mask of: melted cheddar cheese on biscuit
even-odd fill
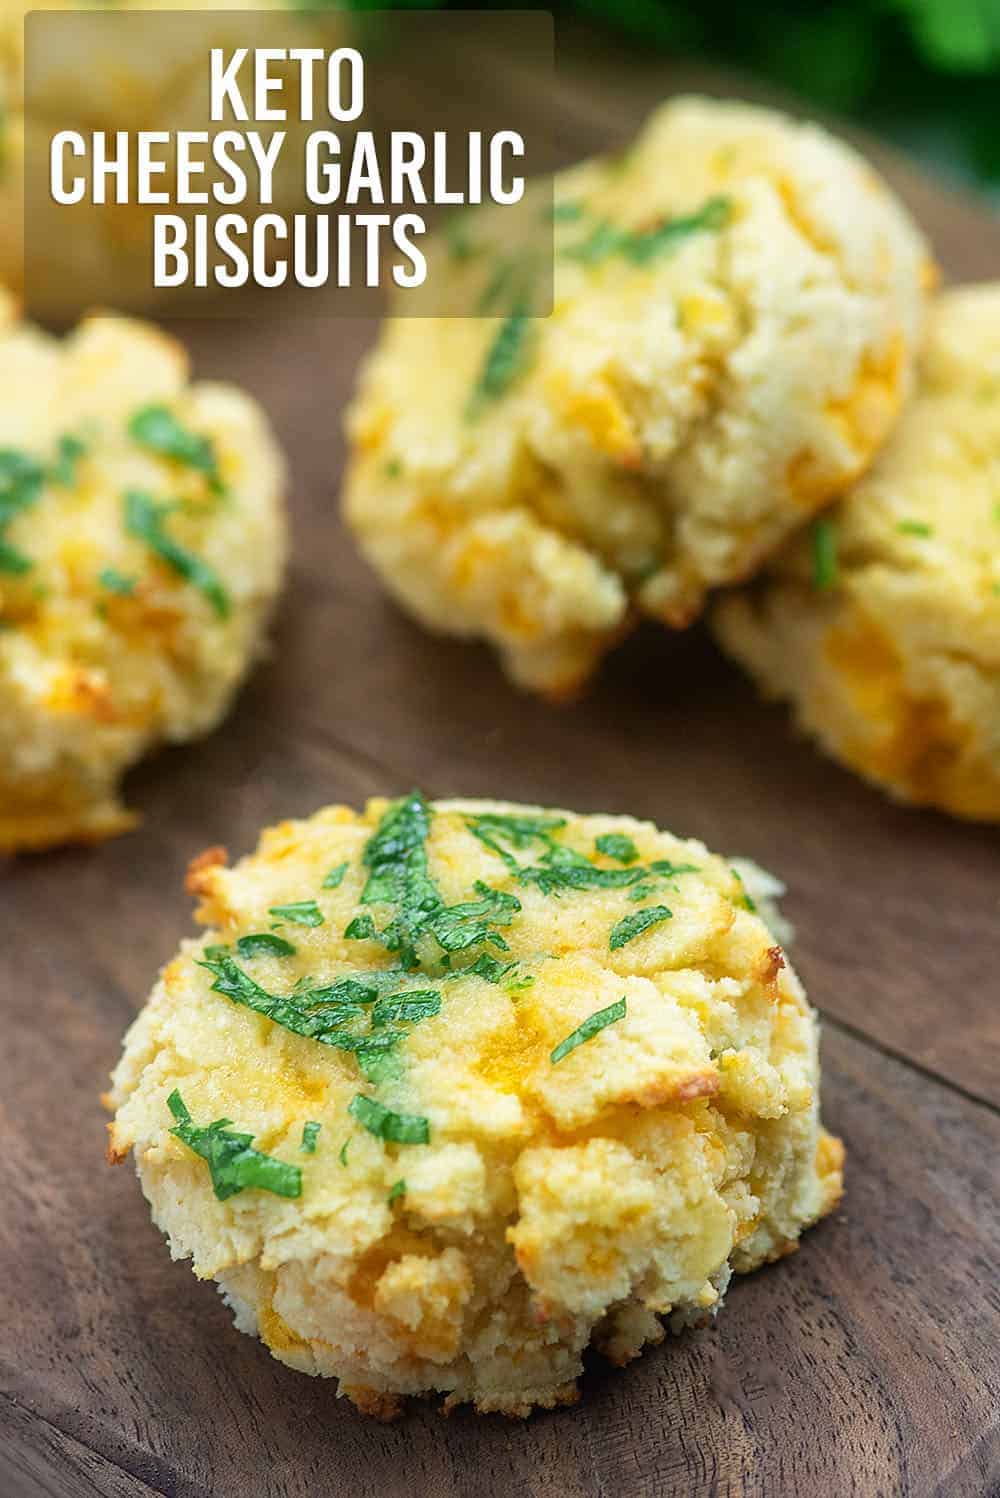
[[[186,358],[179,345],[148,325],[110,317],[91,317],[62,342],[16,320],[11,305],[0,300],[0,669],[0,852],[105,837],[132,825],[116,789],[123,771],[153,746],[203,735],[219,721],[260,646],[284,567],[283,464],[262,414],[250,399],[225,384],[188,384]]]
[[[241,1326],[297,1370],[338,1378],[340,1391],[372,1414],[393,1414],[401,1396],[431,1394],[514,1415],[572,1400],[588,1343],[622,1363],[672,1327],[700,1321],[719,1307],[731,1275],[785,1255],[840,1196],[842,1147],[820,1127],[816,1020],[776,938],[756,913],[741,877],[700,843],[676,839],[647,822],[479,801],[428,802],[417,792],[396,802],[372,801],[361,815],[341,806],[265,830],[255,854],[228,868],[221,848],[196,859],[189,880],[207,934],[181,946],[128,1035],[110,1095],[112,1159],[133,1151],[144,1192],[175,1257],[191,1257],[197,1276],[216,1280]]]
[[[771,694],[790,700],[801,723],[834,757],[899,798],[973,819],[1000,821],[1000,284],[947,290],[933,307],[916,396],[881,460],[811,537],[792,543],[758,583],[722,603],[715,614],[718,637]],[[825,543],[829,564],[818,567],[816,547]]]
[[[925,245],[900,205],[856,153],[815,127],[740,104],[683,98],[660,109],[622,158],[589,161],[556,177],[554,192],[554,306],[546,319],[527,316],[530,263],[516,260],[486,214],[440,251],[467,292],[465,305],[495,316],[389,319],[365,371],[347,423],[354,451],[345,486],[345,512],[365,554],[392,592],[430,628],[491,640],[516,682],[556,697],[574,691],[641,613],[681,628],[699,614],[707,589],[747,577],[794,531],[862,474],[887,439],[908,391],[932,267]]]

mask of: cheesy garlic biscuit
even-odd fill
[[[354,452],[346,483],[345,511],[365,553],[392,592],[432,629],[489,638],[517,683],[557,696],[573,691],[640,612],[682,628],[700,612],[706,589],[748,576],[784,539],[861,474],[888,435],[907,391],[931,266],[923,242],[900,205],[856,153],[815,127],[741,104],[682,98],[656,112],[625,157],[587,162],[555,179],[555,308],[544,321],[525,316],[525,269],[473,225],[453,247],[453,275],[466,289],[465,303],[504,317],[390,320],[366,368],[348,421]]]
[[[790,546],[757,584],[719,605],[715,622],[721,643],[774,695],[790,700],[802,725],[836,758],[903,800],[934,806],[961,817],[1000,820],[1000,284],[947,291],[933,308],[917,393],[888,449],[871,472],[815,531]]]
[[[264,831],[257,852],[230,869],[213,849],[191,866],[206,936],[183,944],[128,1034],[110,1095],[112,1159],[133,1150],[142,1186],[175,1257],[191,1257],[197,1276],[216,1279],[242,1330],[258,1334],[277,1358],[307,1373],[338,1377],[341,1391],[370,1414],[394,1414],[401,1395],[434,1393],[512,1415],[573,1400],[583,1351],[591,1341],[620,1363],[662,1337],[661,1315],[676,1329],[717,1309],[731,1276],[793,1251],[801,1233],[840,1198],[842,1147],[820,1127],[816,1018],[774,938],[726,862],[645,822],[477,801],[428,803],[417,792],[396,802],[372,801],[361,816],[341,806]]]
[[[98,838],[123,830],[134,820],[118,802],[117,785],[124,770],[154,745],[203,735],[220,719],[258,649],[284,565],[283,464],[261,412],[252,401],[228,385],[188,384],[186,358],[180,346],[151,327],[123,319],[95,316],[61,342],[15,319],[9,304],[0,303],[0,657],[0,852]]]

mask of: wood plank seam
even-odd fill
[[[131,1481],[137,1484],[153,1498],[176,1498],[179,1475],[174,1468],[167,1468],[169,1485],[164,1487],[152,1486],[147,1478],[122,1461],[120,1457],[104,1451],[97,1445],[82,1438],[68,1429],[50,1416],[29,1407],[4,1391],[0,1391],[0,1401],[15,1413],[52,1431],[62,1440],[75,1446],[115,1468]],[[160,1460],[151,1453],[147,1454],[147,1462],[154,1462],[161,1466]]]
[[[821,1017],[822,1026],[836,1029],[846,1034],[867,1048],[904,1066],[926,1080],[930,1080],[957,1095],[967,1102],[985,1109],[1000,1118],[1000,1107],[989,1098],[963,1086],[948,1076],[942,1075],[869,1035],[858,1027],[826,1011],[810,997],[810,1001]]]

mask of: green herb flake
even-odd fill
[[[322,1126],[318,1121],[306,1121],[303,1126],[300,1148],[303,1153],[315,1154],[317,1139]]]
[[[610,934],[609,945],[610,950],[617,950],[650,928],[672,917],[672,911],[662,904],[635,912],[617,921]]]
[[[906,519],[899,522],[896,528],[899,533],[916,537],[927,538],[933,536],[933,529],[929,524],[916,520]]]
[[[44,483],[44,471],[41,465],[29,455],[14,449],[0,449],[0,526],[4,526],[17,514],[35,504],[41,495]]]
[[[590,1040],[606,1027],[624,1018],[627,1012],[626,999],[624,995],[621,999],[611,1005],[592,1014],[551,1052],[550,1061],[555,1066],[579,1046]]]
[[[595,848],[597,852],[612,858],[621,863],[627,865],[636,862],[639,856],[633,840],[624,834],[609,833],[598,836],[595,840]]]
[[[434,990],[423,990],[401,994],[384,996],[378,999],[372,1011],[371,1021],[373,1028],[381,1028],[388,1024],[397,1022],[416,1023],[439,1014],[441,1006],[441,994]]]
[[[498,984],[510,964],[502,963],[488,953],[482,953],[470,966],[455,973],[455,977],[477,976],[492,984]]]
[[[106,567],[98,574],[98,582],[101,587],[118,596],[126,597],[134,595],[138,580],[135,576],[126,575],[112,567]]]
[[[752,914],[757,914],[757,905],[747,890],[742,876],[736,868],[730,868],[730,871],[739,884],[740,890],[740,902],[746,910]]]
[[[662,255],[671,253],[683,240],[698,232],[717,232],[726,227],[730,220],[731,206],[728,199],[716,196],[707,200],[700,209],[689,215],[668,220],[650,230],[631,235],[623,247],[623,252],[633,263],[643,265]]]
[[[124,496],[125,524],[127,532],[143,542],[170,568],[204,595],[220,618],[228,617],[230,610],[229,597],[214,569],[207,563],[169,536],[164,527],[164,519],[173,507],[169,503],[159,504],[146,491],[128,490]]]
[[[344,1141],[338,1154],[339,1164],[346,1169],[348,1162],[348,1150],[351,1140],[351,1136],[348,1136]]]
[[[0,449],[0,571],[17,576],[31,570],[34,563],[4,538],[3,531],[16,515],[36,504],[43,491],[45,475],[42,465],[29,455],[14,449]]]
[[[59,438],[57,446],[57,456],[48,473],[49,481],[63,488],[70,489],[75,485],[77,478],[77,466],[80,460],[87,452],[87,445],[80,437],[70,434],[64,434]]]
[[[345,1028],[365,1014],[365,1005],[377,999],[377,989],[364,987],[355,979],[347,978],[322,987],[301,987],[287,995],[271,994],[252,979],[224,949],[213,956],[206,954],[197,962],[213,975],[212,989],[235,1003],[266,1017],[293,1033],[354,1055],[365,1074],[375,1079],[382,1074],[386,1057],[401,1037],[399,1033],[387,1031],[380,1035],[359,1035]]]
[[[0,573],[7,573],[11,575],[21,575],[31,570],[34,564],[31,560],[0,536]]]
[[[443,226],[443,233],[448,253],[453,260],[463,262],[472,259],[482,251],[482,245],[477,243],[471,233],[473,214],[459,212],[449,215]]]
[[[273,933],[262,932],[249,934],[238,939],[235,949],[241,958],[248,959],[262,954],[282,957],[294,955],[297,949],[285,939]]]
[[[343,934],[345,938],[355,940],[375,939],[376,929],[373,918],[368,914],[362,914],[353,918],[346,927]]]
[[[692,214],[665,220],[646,230],[624,230],[605,220],[599,221],[585,239],[564,249],[562,255],[583,264],[596,264],[618,253],[636,265],[644,266],[660,256],[671,254],[685,240],[696,233],[720,231],[728,224],[732,208],[728,199],[716,196],[709,199]]]
[[[301,1194],[301,1169],[251,1148],[253,1135],[235,1132],[230,1127],[231,1119],[221,1118],[206,1126],[195,1126],[179,1092],[176,1088],[166,1100],[176,1123],[170,1132],[207,1162],[215,1195],[221,1202],[249,1188],[261,1189],[283,1197],[298,1198]]]
[[[128,424],[129,435],[142,447],[158,456],[167,458],[204,474],[213,493],[220,494],[224,491],[213,440],[187,429],[165,405],[153,404],[144,407],[134,413]]]
[[[423,795],[416,791],[389,806],[364,850],[361,860],[369,872],[360,903],[367,905],[383,904],[395,907],[393,916],[377,938],[389,951],[397,953],[404,970],[419,966],[418,945],[428,961],[427,939],[446,957],[485,942],[506,951],[506,943],[496,928],[508,925],[521,907],[517,898],[478,882],[474,888],[479,899],[448,906],[430,873],[425,842],[430,833],[431,811]]]
[[[406,1195],[407,1187],[405,1179],[400,1179],[395,1182],[387,1196],[387,1204],[391,1206],[395,1201]]]
[[[627,238],[626,233],[603,219],[595,225],[586,238],[563,249],[561,253],[564,257],[586,265],[597,263],[622,250],[623,244]]]
[[[348,1112],[371,1133],[385,1141],[403,1144],[427,1144],[430,1140],[430,1124],[426,1117],[394,1112],[374,1099],[360,1093],[355,1095],[348,1107]]]
[[[522,307],[514,310],[502,322],[486,352],[477,381],[467,404],[466,413],[468,419],[477,419],[486,404],[503,398],[527,369],[533,323]]]
[[[307,927],[316,927],[324,924],[324,917],[314,898],[268,908],[269,913],[278,922],[287,922]]]
[[[566,891],[630,888],[641,885],[643,899],[651,893],[658,879],[672,881],[674,874],[694,870],[692,865],[675,865],[663,859],[646,866],[639,865],[618,869],[599,868],[578,852],[556,841],[553,834],[565,825],[564,819],[544,817],[522,817],[493,813],[485,813],[467,820],[467,827],[481,842],[502,859],[511,874],[522,883],[536,885],[544,894],[557,896]],[[540,849],[538,863],[522,864],[510,850]]]
[[[837,551],[838,547],[838,534],[835,522],[827,517],[821,517],[814,522],[811,533],[813,568],[813,585],[819,591],[825,591],[834,587],[838,579],[839,571]]]
[[[566,200],[552,204],[551,215],[553,222],[558,223],[578,221],[584,215],[584,205],[578,201]]]
[[[536,980],[533,975],[527,975],[520,977],[515,973],[504,979],[502,986],[510,993],[514,995],[527,990],[534,986]]]
[[[403,472],[403,464],[399,458],[392,458],[385,463],[383,470],[385,477],[392,479],[399,478]]]
[[[322,882],[322,889],[335,889],[339,887],[349,866],[347,860],[333,867],[327,874]]]

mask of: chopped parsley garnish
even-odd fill
[[[495,890],[478,880],[473,887],[479,899],[445,907],[428,918],[426,928],[447,953],[462,951],[487,941],[506,951],[507,944],[497,931],[492,929],[493,925],[507,926],[521,908],[519,900],[509,894]]]
[[[730,871],[738,882],[740,889],[740,897],[741,903],[746,910],[753,914],[757,914],[757,905],[747,890],[742,876],[737,869],[731,867]]]
[[[579,1046],[590,1040],[606,1027],[624,1018],[627,1012],[625,995],[620,1000],[592,1014],[556,1047],[551,1052],[550,1060],[553,1065],[557,1064]]]
[[[899,522],[897,526],[897,531],[902,534],[911,535],[917,537],[928,538],[933,535],[933,528],[925,522],[910,519],[906,519]]]
[[[406,1195],[407,1188],[405,1179],[400,1179],[395,1182],[387,1196],[387,1204],[391,1206],[395,1201]]]
[[[515,258],[504,257],[496,265],[477,301],[475,311],[480,315],[498,312],[515,300],[514,289],[519,277],[523,276],[523,268]]]
[[[376,1002],[372,1011],[371,1020],[373,1028],[380,1028],[394,1022],[416,1023],[439,1013],[441,1006],[441,994],[434,990],[422,990],[408,993],[382,997]]]
[[[45,475],[42,465],[29,455],[14,449],[0,449],[0,571],[15,575],[29,571],[34,563],[4,539],[3,531],[16,515],[36,504],[43,490]]]
[[[158,503],[145,491],[129,490],[124,495],[125,525],[128,532],[145,543],[167,566],[202,593],[220,618],[226,618],[230,611],[229,597],[216,573],[207,563],[169,536],[164,528],[164,519],[173,507],[170,503]]]
[[[32,569],[33,562],[5,539],[4,531],[17,514],[35,505],[41,497],[46,481],[69,489],[75,481],[76,463],[86,450],[86,445],[80,438],[67,434],[59,437],[56,457],[49,469],[29,454],[10,448],[0,448],[0,572],[18,576]]]
[[[342,881],[348,867],[348,862],[345,861],[340,864],[333,867],[327,874],[322,882],[322,889],[334,889],[338,888]]]
[[[365,847],[361,860],[369,872],[361,899],[362,905],[386,905],[395,909],[390,921],[375,936],[387,950],[398,953],[402,969],[411,970],[432,961],[436,954],[427,948],[428,939],[443,954],[459,953],[486,942],[504,951],[507,945],[495,927],[507,926],[521,907],[518,899],[477,882],[477,899],[448,906],[429,872],[426,842],[430,829],[431,811],[422,793],[414,792],[389,807]]]
[[[373,918],[368,914],[362,914],[353,918],[344,930],[344,937],[348,939],[374,939],[376,935],[376,930]]]
[[[317,1140],[322,1126],[318,1121],[307,1121],[303,1126],[302,1137],[300,1147],[302,1151],[310,1154],[315,1153]]]
[[[388,1142],[403,1144],[428,1144],[430,1139],[430,1125],[428,1119],[421,1116],[394,1112],[375,1100],[363,1094],[356,1094],[349,1105],[348,1112],[372,1134]]]
[[[5,572],[12,575],[20,575],[30,570],[35,565],[31,560],[0,536],[0,572]]]
[[[286,995],[271,994],[248,976],[225,951],[209,957],[207,952],[199,964],[213,974],[212,989],[236,1003],[268,1018],[291,1032],[355,1056],[363,1074],[372,1081],[384,1076],[392,1064],[391,1052],[402,1037],[402,1032],[386,1030],[379,1034],[358,1034],[346,1028],[365,1014],[365,1006],[377,998],[377,988],[365,988],[355,979],[347,978],[322,987],[297,989]]]
[[[239,956],[246,959],[262,954],[277,956],[289,956],[295,954],[296,948],[285,939],[273,933],[263,932],[249,934],[238,939],[236,949]]]
[[[558,895],[568,890],[641,889],[640,899],[651,893],[658,882],[665,881],[670,884],[676,874],[696,871],[695,866],[674,864],[667,860],[655,860],[651,864],[609,869],[598,867],[580,853],[556,841],[552,834],[566,825],[562,819],[542,816],[538,817],[485,813],[468,819],[467,825],[474,835],[502,859],[511,874],[524,884],[535,884],[545,895]],[[537,863],[522,864],[510,850],[511,846],[519,851],[533,847],[541,850]]]
[[[619,920],[610,932],[609,945],[610,950],[617,950],[651,927],[672,917],[672,911],[664,905],[657,905],[634,913]]]
[[[338,1154],[339,1162],[341,1166],[346,1168],[348,1161],[348,1148],[351,1141],[351,1136],[348,1136],[344,1141]]]
[[[403,471],[403,466],[400,458],[392,458],[385,463],[383,471],[386,477],[392,479],[400,477]]]
[[[638,858],[638,852],[632,839],[623,834],[609,833],[598,836],[595,840],[595,848],[597,852],[612,858],[623,864],[630,864],[636,862]]]
[[[5,525],[18,513],[36,503],[41,494],[44,482],[44,471],[41,465],[29,455],[14,449],[0,449],[0,525]]]
[[[570,222],[578,220],[583,216],[584,210],[583,204],[577,201],[564,200],[553,204],[551,214],[553,222]]]
[[[466,407],[466,416],[472,420],[480,415],[484,406],[505,396],[511,387],[524,374],[528,363],[529,345],[533,329],[532,320],[521,306],[510,313],[501,324],[486,352],[480,372]]]
[[[586,238],[562,250],[564,256],[584,264],[595,264],[618,253],[637,265],[644,265],[660,256],[672,253],[685,239],[698,232],[722,230],[729,222],[731,207],[728,199],[719,196],[708,199],[695,213],[666,220],[646,230],[624,230],[605,220],[598,221]]]
[[[279,922],[288,922],[308,927],[316,927],[324,924],[324,917],[314,898],[302,901],[270,907],[268,912]]]
[[[59,438],[57,446],[57,456],[49,471],[49,478],[52,483],[67,489],[72,488],[76,481],[76,469],[79,461],[87,452],[87,444],[80,438],[71,434],[65,434]]]
[[[187,429],[165,405],[152,404],[144,407],[134,413],[128,424],[129,435],[141,446],[158,456],[169,458],[204,475],[214,493],[219,494],[224,491],[213,440]]]
[[[482,246],[475,241],[470,232],[470,219],[474,216],[467,212],[463,213],[450,214],[443,226],[444,237],[449,254],[456,261],[466,261],[481,253]]]
[[[355,1056],[364,1077],[377,1082],[399,1070],[395,1050],[406,1032],[388,1027],[390,1018],[410,1025],[438,1011],[440,994],[426,990],[399,993],[399,982],[407,976],[399,969],[342,977],[324,985],[300,980],[289,994],[270,993],[248,975],[234,960],[227,946],[208,946],[198,963],[213,975],[212,990],[303,1037]],[[384,1003],[376,1022],[377,1001],[384,1001],[387,991],[392,1000],[398,1002],[398,1010],[390,1016]],[[355,1026],[366,1018],[372,1005],[370,1029],[360,1034]]]
[[[134,593],[138,581],[136,577],[123,574],[113,567],[105,567],[98,575],[98,583],[108,591],[116,595],[125,597],[130,596]]]
[[[836,586],[839,571],[837,551],[838,545],[838,537],[836,523],[828,517],[821,517],[814,522],[811,535],[814,587],[821,592]]]
[[[301,1169],[251,1148],[253,1135],[235,1132],[230,1127],[231,1119],[221,1118],[206,1126],[196,1126],[177,1089],[167,1099],[169,1109],[177,1122],[170,1132],[207,1162],[215,1195],[221,1202],[248,1188],[262,1189],[286,1198],[298,1198],[301,1194]]]
[[[532,975],[527,975],[520,977],[514,972],[502,980],[502,986],[509,992],[514,994],[532,987],[537,979]]]
[[[482,953],[471,965],[457,972],[454,976],[461,977],[472,975],[480,977],[493,984],[498,984],[503,976],[514,964],[510,963],[502,963],[488,953]]]

